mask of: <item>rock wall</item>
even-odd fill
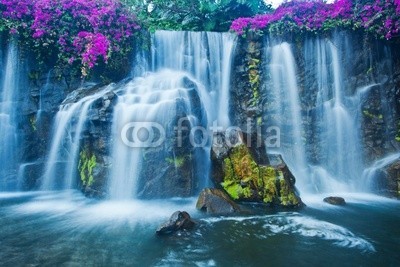
[[[318,85],[316,80],[312,78],[315,66],[310,66],[310,62],[306,62],[305,54],[307,41],[325,37],[337,47],[340,54],[342,69],[346,72],[342,75],[344,79],[343,83],[348,90],[343,93],[349,96],[354,94],[356,89],[373,84],[366,98],[362,99],[360,108],[362,112],[361,125],[354,127],[361,127],[363,156],[362,161],[368,166],[378,159],[400,150],[400,40],[389,41],[377,40],[361,32],[355,32],[337,31],[318,37],[312,34],[261,37],[254,34],[249,34],[244,38],[239,39],[236,55],[234,59],[234,69],[231,94],[232,100],[231,120],[245,132],[256,132],[258,127],[263,140],[267,138],[266,126],[276,119],[270,111],[280,107],[274,107],[275,103],[269,94],[270,89],[273,85],[270,77],[266,70],[271,57],[268,53],[268,47],[285,42],[289,43],[295,58],[297,74],[296,80],[300,95],[302,124],[304,127],[303,140],[307,140],[305,145],[307,158],[307,162],[317,166],[324,154],[317,146],[318,133],[314,131],[316,121]],[[394,181],[398,178],[394,177]]]
[[[352,91],[346,94],[352,94],[356,88],[375,83],[367,99],[363,100],[361,108],[363,116],[361,128],[365,163],[369,164],[385,155],[400,150],[400,40],[388,42],[375,40],[361,33],[341,33],[328,34],[326,38],[347,38],[348,43],[339,50],[346,55],[341,63],[347,71],[344,81]],[[266,140],[266,128],[270,119],[265,111],[274,104],[268,96],[268,90],[271,86],[271,82],[266,71],[269,60],[266,48],[269,43],[286,41],[290,43],[296,58],[297,79],[299,86],[302,109],[302,119],[306,129],[303,138],[312,144],[315,137],[312,129],[317,90],[315,81],[308,79],[309,75],[304,58],[305,40],[316,37],[311,35],[297,36],[264,37],[254,34],[249,34],[244,38],[239,38],[233,64],[231,84],[231,104],[230,117],[233,125],[238,126],[253,144],[249,150],[252,158],[262,166],[270,163],[263,143],[257,144],[259,140]],[[31,56],[29,51],[23,49],[21,60],[25,64],[20,84],[22,95],[17,104],[21,107],[21,115],[18,130],[21,142],[17,153],[23,166],[19,171],[25,178],[20,185],[23,190],[30,190],[37,188],[51,140],[52,124],[60,105],[69,94],[84,84],[81,78],[66,71],[61,73],[48,66],[38,70],[36,60]],[[76,183],[87,195],[104,197],[107,180],[111,166],[110,152],[112,111],[116,100],[116,94],[109,93],[95,103],[89,115],[87,129],[82,137],[80,152],[80,162],[75,171],[81,179]],[[147,167],[143,168],[142,175],[150,177],[148,181],[140,184],[140,196],[145,197],[153,197],[161,191],[164,197],[177,195],[190,196],[202,186],[193,179],[193,172],[204,171],[194,167],[196,151],[185,148],[174,150],[174,142],[170,141],[170,148],[165,148],[168,155],[163,158],[159,174]],[[317,163],[322,153],[311,145],[307,147],[310,163]],[[152,162],[159,151],[148,149],[144,154],[149,161],[146,166],[153,166]],[[4,63],[4,52],[7,41],[3,34],[1,39],[0,59],[0,68]],[[390,192],[395,192],[396,171],[388,171],[391,188]],[[170,180],[160,183],[160,176],[169,176]],[[93,75],[95,82],[99,84],[100,75]],[[141,68],[135,67],[132,72],[141,72]],[[186,117],[184,113],[177,117]],[[347,47],[353,48],[350,52]]]

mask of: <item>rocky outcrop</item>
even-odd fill
[[[375,179],[375,183],[378,194],[379,193],[386,196],[400,198],[400,160],[391,163],[383,168],[376,171]]]
[[[239,133],[239,142],[230,148],[225,144],[216,145],[215,141],[212,150],[212,155],[213,169],[212,174],[213,180],[216,186],[222,188],[233,200],[237,201],[258,202],[267,204],[271,206],[292,207],[301,207],[303,204],[294,187],[295,179],[286,164],[280,164],[276,166],[262,164],[256,161],[251,152],[251,148],[247,147],[243,141],[243,135]],[[217,134],[219,140],[225,140],[222,134]],[[225,148],[221,152],[221,146]]]
[[[172,215],[169,220],[158,227],[156,231],[156,234],[161,235],[166,235],[171,234],[178,231],[184,230],[188,230],[192,229],[195,225],[195,222],[193,221],[188,213],[184,211],[177,211],[172,214]]]
[[[205,127],[206,120],[200,98],[196,89],[197,85],[188,78],[185,78],[184,85],[190,96],[190,110],[186,105],[184,99],[177,99],[175,104],[177,112],[175,116],[168,121],[161,122],[165,128],[166,137],[162,145],[155,147],[147,147],[142,150],[143,155],[141,164],[140,179],[138,187],[138,197],[143,198],[189,197],[194,195],[200,189],[200,182],[198,178],[201,174],[206,172],[203,162],[197,160],[203,157],[205,152],[203,148],[194,146],[193,143],[197,144],[201,143],[204,137],[197,132],[194,136],[191,136],[192,127],[196,126],[191,123],[190,117],[195,117],[201,126]]]
[[[345,199],[341,197],[329,196],[331,197],[327,197],[323,199],[323,201],[329,204],[333,205],[342,206],[346,204]]]
[[[236,213],[241,211],[240,207],[223,191],[215,188],[205,188],[200,194],[196,206],[197,209],[205,212],[209,214],[225,214]]]

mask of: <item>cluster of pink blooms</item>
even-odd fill
[[[108,57],[113,51],[120,51],[122,46],[140,27],[137,23],[134,15],[129,12],[118,0],[0,0],[0,8],[3,18],[9,21],[13,26],[10,30],[11,33],[17,33],[23,31],[28,31],[38,44],[52,44],[56,46],[63,58],[71,64],[79,58],[85,67],[92,68],[100,57],[106,62]]]
[[[373,32],[379,36],[389,39],[399,34],[400,22],[400,0],[381,0],[359,1],[363,3],[354,4],[355,1],[345,0],[338,0],[331,4],[328,4],[321,0],[294,0],[284,3],[280,6],[271,14],[264,14],[249,18],[239,18],[232,22],[231,29],[240,35],[245,33],[248,30],[265,30],[279,23],[294,26],[300,30],[313,31],[317,31],[340,25],[347,25],[353,27],[361,26],[368,31]]]
[[[361,5],[357,8],[358,11],[355,20],[360,23],[362,27],[371,32],[373,32],[380,36],[390,39],[400,34],[400,0],[374,0],[367,4]]]

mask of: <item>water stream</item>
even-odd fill
[[[1,79],[2,83],[0,89],[0,138],[2,144],[0,148],[0,190],[16,190],[16,172],[18,161],[17,156],[15,152],[18,145],[18,137],[17,128],[18,118],[17,114],[18,108],[16,101],[19,97],[20,62],[19,53],[16,40],[11,40],[7,48],[7,50],[4,68]]]

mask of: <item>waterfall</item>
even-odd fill
[[[267,95],[273,104],[267,109],[266,113],[269,126],[278,126],[281,131],[281,146],[278,150],[283,156],[297,178],[297,186],[303,193],[357,191],[362,190],[364,164],[363,157],[361,126],[362,121],[361,102],[368,94],[371,88],[378,84],[371,84],[356,90],[353,94],[345,81],[347,76],[341,66],[344,59],[338,48],[343,46],[347,49],[351,49],[345,40],[333,40],[315,38],[306,40],[304,53],[305,71],[306,75],[300,83],[296,67],[298,66],[289,43],[283,43],[267,47],[267,54],[271,59],[267,71],[270,75],[270,81],[272,85]]]
[[[78,159],[80,142],[82,133],[85,128],[88,112],[92,104],[106,93],[111,90],[112,86],[109,86],[104,89],[84,97],[75,103],[68,103],[68,101],[64,101],[55,117],[50,150],[46,165],[41,187],[43,190],[66,189],[75,188]]]
[[[127,85],[118,92],[119,98],[114,113],[114,136],[119,136],[124,126],[129,125],[133,128],[142,129],[149,127],[149,123],[155,123],[166,130],[166,135],[173,139],[171,123],[177,119],[187,117],[190,122],[190,128],[211,126],[213,122],[217,122],[219,126],[226,127],[230,126],[229,113],[229,97],[232,57],[235,45],[235,36],[227,33],[181,32],[157,31],[152,35],[151,62],[151,73],[142,78],[136,79]],[[118,138],[112,149],[112,156],[114,160],[113,168],[109,183],[109,196],[114,199],[121,199],[136,198],[139,190],[146,190],[146,181],[153,184],[149,187],[155,187],[151,177],[147,177],[143,168],[143,161],[147,152],[145,147],[131,147]],[[209,156],[211,143],[206,140],[210,136],[202,136],[199,141],[204,142],[204,146],[195,150],[195,159],[193,164],[195,179],[200,186],[204,187],[209,179],[210,160]],[[168,149],[168,145],[164,145],[156,156],[159,161],[146,159],[145,165],[151,165],[150,168],[161,168],[165,160],[173,162],[178,173],[177,162],[186,159],[176,155],[177,151]],[[198,98],[200,103],[193,104],[193,98]],[[163,177],[159,179],[168,179],[168,177]]]
[[[377,161],[371,166],[365,169],[363,173],[365,190],[369,191],[374,191],[376,186],[376,182],[378,177],[385,167],[389,166],[392,163],[400,160],[400,153],[395,153],[397,154],[392,154],[385,157]]]
[[[208,118],[210,122],[217,120],[219,126],[226,127],[230,126],[229,113],[229,93],[232,64],[232,55],[235,49],[236,37],[228,33],[202,32],[180,32],[158,31],[152,37],[152,70],[157,71],[166,68],[174,70],[184,71],[191,74],[195,79],[203,84],[207,89],[210,96],[209,101],[203,101],[208,113]]]
[[[2,144],[0,148],[0,190],[7,190],[14,189],[16,185],[14,180],[15,180],[17,165],[17,157],[16,152],[18,144],[17,135],[17,114],[18,106],[15,104],[19,96],[20,59],[17,45],[15,40],[11,40],[8,46],[4,68],[1,79],[2,83],[0,88],[1,92],[0,99],[0,136]]]
[[[113,134],[116,138],[112,151],[114,161],[110,181],[109,194],[112,199],[127,199],[136,197],[138,180],[141,179],[140,175],[141,167],[143,160],[143,150],[153,146],[158,147],[162,147],[170,140],[165,140],[169,131],[173,131],[171,124],[179,113],[185,114],[189,119],[192,125],[201,125],[201,114],[194,114],[202,107],[197,107],[192,103],[193,97],[193,88],[187,86],[189,77],[184,73],[167,70],[162,71],[139,78],[129,83],[118,91],[119,99],[114,111],[113,128]],[[167,152],[163,149],[159,149],[157,154],[158,160],[163,161],[168,157]],[[199,84],[194,84],[199,94],[207,96],[204,88]],[[132,129],[134,139],[129,139],[125,133]],[[156,168],[159,166],[151,166],[151,168]]]
[[[296,75],[295,60],[288,42],[271,47],[269,52],[272,56],[269,68],[271,75],[273,86],[270,95],[274,100],[274,104],[277,108],[279,118],[273,121],[274,125],[280,128],[285,140],[281,143],[284,145],[279,152],[283,154],[287,162],[292,168],[294,173],[299,176],[305,177],[307,172],[306,156],[304,147],[302,119],[301,116],[301,107],[299,95],[299,89],[297,84]],[[298,183],[304,183],[301,179]]]

